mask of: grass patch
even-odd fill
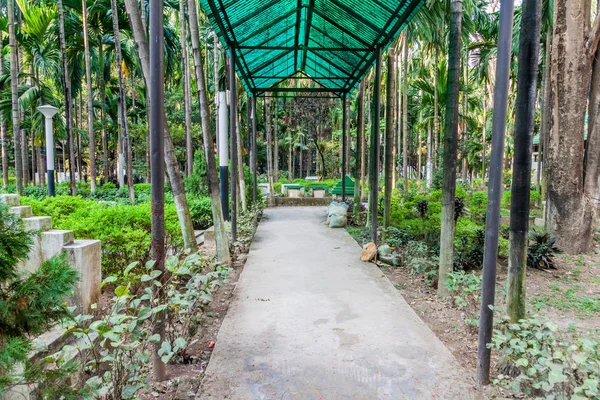
[[[592,297],[578,296],[574,288],[568,289],[565,291],[556,285],[551,285],[552,293],[548,295],[533,297],[530,301],[535,310],[540,310],[546,306],[552,307],[564,311],[573,311],[580,316],[594,316],[600,313],[600,298],[596,297]]]

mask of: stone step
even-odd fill
[[[48,231],[52,229],[52,218],[49,216],[35,216],[31,217],[23,218],[24,225],[26,230],[36,230],[42,232]]]
[[[30,206],[14,206],[9,209],[9,213],[15,214],[21,217],[21,218],[25,218],[32,217],[32,207]]]
[[[3,202],[9,206],[14,207],[20,206],[20,200],[19,195],[15,194],[1,194],[0,197],[0,202]]]
[[[41,233],[40,237],[42,257],[45,261],[49,259],[63,250],[63,246],[73,243],[74,239],[74,232],[70,230],[56,230],[52,229]]]
[[[77,307],[77,312],[81,312],[86,313],[90,311],[90,306],[98,301],[100,295],[101,275],[101,245],[99,240],[76,240],[69,244],[62,247],[68,254],[69,265],[79,273],[79,280],[76,291],[69,303]]]

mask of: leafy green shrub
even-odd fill
[[[58,196],[39,200],[23,197],[21,202],[25,205],[31,205],[35,215],[50,215],[53,219],[53,226],[57,229],[73,230],[76,238],[81,239],[97,239],[101,241],[103,274],[107,275],[113,273],[122,273],[121,267],[135,261],[146,262],[150,257],[151,233],[151,203],[144,203],[135,205],[123,204],[110,205],[98,203],[94,201],[70,196]],[[182,239],[175,205],[171,203],[165,203],[165,218],[166,246],[169,251],[176,251],[182,247]]]
[[[592,336],[579,336],[572,332],[570,337],[560,334],[556,325],[550,321],[542,321],[535,316],[512,324],[507,318],[494,331],[491,346],[500,356],[497,369],[499,373],[493,383],[509,389],[518,397],[526,396],[530,398],[547,399],[566,399],[579,400],[600,398],[599,382],[600,378],[600,342]]]
[[[468,198],[467,205],[469,209],[471,219],[475,222],[482,224],[486,223],[485,222],[485,217],[487,206],[487,198],[488,196],[487,191],[474,191]]]
[[[527,254],[527,263],[528,267],[542,270],[549,269],[556,269],[554,262],[555,255],[562,253],[562,250],[556,245],[557,237],[551,237],[547,232],[539,232],[532,228],[529,235],[530,241]]]
[[[465,203],[463,198],[457,197],[456,196],[454,203],[454,218],[455,224],[458,219],[458,218],[463,216],[464,214]]]
[[[464,310],[467,315],[464,321],[476,328],[479,317],[480,296],[482,284],[481,285],[482,280],[481,276],[473,273],[468,273],[464,271],[455,271],[449,273],[448,278],[445,284],[449,291],[453,295],[454,304],[460,309]]]
[[[25,232],[21,219],[9,212],[6,205],[0,203],[0,398],[15,385],[38,382],[46,379],[47,375],[56,375],[60,372],[48,372],[35,361],[27,360],[32,347],[31,337],[42,333],[56,322],[69,315],[63,303],[73,291],[78,278],[77,272],[69,267],[65,253],[46,261],[34,272],[26,276],[19,276],[16,269],[18,262],[26,259],[33,241],[32,236],[35,232]]]
[[[205,229],[209,227],[213,224],[212,215],[212,208],[211,201],[209,197],[204,197],[202,198],[194,199],[190,199],[188,202],[193,225],[195,229]]]
[[[462,236],[457,239],[460,243],[455,250],[454,269],[457,271],[461,270],[465,271],[469,271],[482,269],[484,252],[485,232],[483,229],[478,229],[475,233],[475,237],[470,239],[468,236]]]
[[[165,263],[165,272],[153,269],[154,262],[148,262],[143,268],[143,274],[126,285],[117,286],[108,314],[95,318],[90,315],[77,316],[69,331],[81,340],[77,350],[90,354],[83,361],[81,377],[85,382],[84,387],[71,386],[70,390],[80,398],[139,399],[142,389],[150,389],[150,381],[152,346],[159,346],[158,353],[164,363],[183,363],[191,361],[188,350],[195,342],[193,338],[201,328],[205,317],[205,309],[212,300],[212,294],[229,274],[229,268],[216,266],[198,254],[192,254],[180,261],[177,257],[169,257]],[[66,346],[47,360],[59,369],[77,354],[71,346]],[[153,333],[153,329],[159,316],[164,320],[165,336]],[[135,263],[125,268],[125,274],[137,268]],[[104,280],[103,285],[116,281],[112,276]],[[137,293],[131,290],[132,286],[142,287]]]
[[[425,218],[428,216],[429,208],[429,203],[426,199],[422,199],[418,201],[417,200],[416,206],[417,212],[421,218]]]

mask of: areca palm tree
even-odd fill
[[[20,124],[20,119],[18,101],[18,76],[17,41],[15,31],[15,15],[14,0],[7,0],[8,28],[10,55],[10,75],[11,79],[12,111],[12,126],[14,142],[14,152],[15,166],[16,184],[18,193],[22,196],[23,190],[23,171],[22,162]]]

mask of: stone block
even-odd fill
[[[32,217],[32,207],[30,206],[14,206],[9,209],[9,213],[15,214],[22,218],[25,218]]]
[[[289,198],[298,198],[302,197],[302,193],[300,189],[296,189],[288,188],[287,190],[287,194]]]
[[[535,226],[538,227],[543,227],[545,226],[545,222],[543,218],[535,218],[534,223]]]
[[[9,206],[14,207],[20,206],[20,200],[19,195],[15,194],[1,194],[0,197],[0,202],[3,202]]]
[[[77,307],[77,312],[88,313],[91,305],[97,302],[100,295],[101,276],[101,246],[99,240],[77,240],[72,243],[62,247],[67,253],[70,266],[79,273],[79,283],[78,281],[76,292],[70,301],[71,304]]]
[[[326,191],[323,189],[313,189],[312,191],[314,199],[315,198],[325,198],[326,196]]]
[[[63,246],[70,244],[74,241],[74,235],[73,231],[69,230],[51,230],[40,233],[40,235],[42,258],[46,261],[63,250]]]
[[[204,231],[204,244],[213,246],[216,245],[215,238],[215,233],[214,226],[210,227]]]
[[[42,253],[40,235],[33,235],[33,245],[31,246],[29,254],[27,260],[20,262],[17,266],[17,270],[21,273],[26,275],[35,272],[41,265],[45,260],[43,257]]]
[[[35,216],[33,217],[23,218],[24,225],[26,230],[35,230],[43,232],[47,231],[52,229],[52,218],[49,216]]]

